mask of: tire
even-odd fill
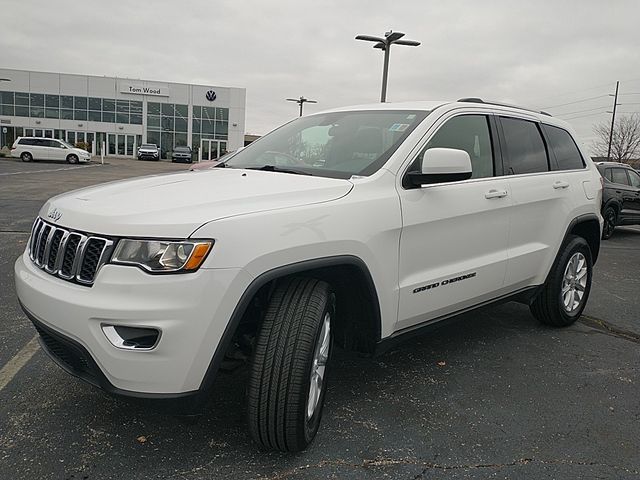
[[[603,215],[604,223],[602,235],[602,239],[605,240],[610,239],[612,235],[617,223],[617,212],[615,208],[611,206],[609,206],[604,210]]]
[[[258,336],[248,384],[248,422],[251,435],[255,442],[266,449],[294,452],[303,450],[312,442],[319,428],[327,382],[327,365],[332,349],[331,320],[335,314],[335,296],[328,283],[312,278],[297,277],[283,281],[274,291]]]
[[[79,163],[79,159],[78,158],[75,154],[72,154],[67,156],[66,161],[71,164],[75,164]]]
[[[31,162],[33,159],[32,155],[28,152],[23,152],[20,157],[23,162]]]
[[[588,300],[592,279],[592,258],[590,249],[585,239],[571,234],[567,239],[562,248],[541,291],[530,306],[532,314],[543,324],[555,327],[565,327],[574,323],[580,316]],[[573,271],[578,273],[577,279]],[[562,294],[566,289],[566,294]]]

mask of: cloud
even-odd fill
[[[283,99],[303,95],[320,103],[305,106],[305,113],[343,105],[377,102],[380,93],[382,54],[369,43],[353,40],[356,34],[381,35],[390,28],[406,32],[408,38],[423,42],[420,47],[396,47],[392,50],[388,100],[455,99],[466,95],[550,108],[553,114],[568,118],[585,141],[591,137],[593,123],[608,120],[609,96],[561,108],[555,105],[613,92],[616,80],[622,80],[621,93],[640,91],[640,51],[636,34],[640,5],[635,1],[597,2],[548,0],[533,2],[453,0],[449,2],[353,0],[243,2],[220,0],[129,2],[4,0],[3,11],[8,14],[0,31],[0,43],[4,67],[246,87],[247,91],[247,133],[262,134],[297,115],[297,105]],[[565,113],[594,108],[591,117]],[[627,97],[625,111],[638,110]]]

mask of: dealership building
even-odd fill
[[[95,155],[135,157],[138,146],[144,143],[154,143],[159,147],[163,158],[170,158],[171,151],[177,146],[190,146],[194,151],[195,158],[202,160],[215,159],[227,151],[234,150],[244,145],[246,92],[244,88],[224,87],[213,85],[201,85],[122,78],[0,69],[0,147],[9,146],[20,136],[32,136],[63,139],[72,144],[82,146]]]

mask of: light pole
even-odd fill
[[[316,103],[318,102],[314,100],[310,100],[302,96],[301,95],[298,99],[288,98],[285,100],[295,102],[299,104],[299,116],[301,117],[303,113],[303,104],[306,103]]]
[[[420,42],[409,40],[400,40],[406,34],[399,32],[390,31],[385,33],[385,38],[366,35],[359,35],[354,38],[357,40],[361,40],[375,42],[374,48],[378,48],[384,51],[384,59],[382,83],[381,102],[386,102],[386,96],[388,73],[390,50],[392,44],[411,46],[419,46]]]

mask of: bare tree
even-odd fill
[[[640,115],[634,114],[629,115],[623,115],[619,117],[614,126],[611,144],[611,160],[619,162],[627,162],[631,159],[637,158],[640,153]],[[610,123],[602,123],[594,126],[594,132],[598,138],[594,141],[593,148],[597,156],[602,157],[607,157],[611,127]]]

